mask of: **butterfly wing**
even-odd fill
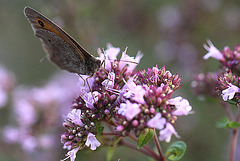
[[[24,12],[25,15],[32,26],[34,33],[37,37],[39,37],[43,44],[43,48],[48,55],[47,55],[50,60],[56,64],[62,69],[68,70],[68,71],[80,74],[87,75],[92,74],[92,72],[88,65],[90,60],[91,61],[97,61],[95,58],[84,49],[70,36],[62,29],[53,22],[43,15],[35,10],[29,7],[25,7]],[[94,63],[95,62],[90,62],[90,63]]]

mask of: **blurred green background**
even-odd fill
[[[97,48],[106,48],[106,44],[109,42],[116,47],[120,47],[122,51],[128,46],[128,55],[135,56],[139,49],[143,52],[144,56],[138,66],[138,69],[147,68],[157,65],[161,68],[164,64],[173,74],[178,73],[182,76],[182,83],[183,87],[179,89],[177,94],[187,98],[192,106],[195,113],[186,117],[179,118],[175,127],[182,139],[188,146],[186,153],[182,160],[189,161],[222,161],[228,158],[229,149],[230,131],[216,128],[215,124],[224,114],[223,108],[214,100],[210,98],[201,101],[191,93],[191,85],[192,75],[196,73],[212,71],[216,70],[219,64],[216,60],[210,60],[204,61],[202,58],[206,51],[201,45],[209,38],[220,51],[224,46],[228,46],[233,49],[234,44],[239,44],[240,40],[240,1],[214,0],[174,0],[170,1],[152,0],[62,0],[40,0],[36,1],[22,0],[0,0],[0,64],[3,65],[11,71],[15,73],[18,84],[33,85],[41,85],[53,74],[59,70],[47,61],[39,62],[45,55],[40,42],[33,34],[32,28],[26,19],[23,13],[23,7],[29,6],[39,11],[54,21],[62,27],[93,55],[97,56]],[[24,154],[15,146],[14,150],[6,144],[1,144],[0,160],[10,161],[15,160],[24,160]],[[135,151],[120,147],[115,154],[114,160],[121,159],[121,161],[128,160],[146,160],[146,157]],[[105,148],[101,148],[95,152],[79,152],[76,160],[91,160],[96,161],[105,160]],[[60,144],[56,160],[63,158],[66,151],[61,150]],[[161,143],[164,151],[169,144]],[[2,126],[8,122],[0,120]],[[2,120],[6,119],[2,116]],[[60,138],[60,134],[56,137]]]

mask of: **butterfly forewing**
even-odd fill
[[[100,67],[101,61],[97,59],[90,54],[83,48],[69,35],[62,29],[46,17],[40,13],[33,9],[29,7],[25,7],[24,12],[25,15],[32,26],[33,29],[36,36],[39,37],[43,44],[43,48],[46,53],[48,58],[58,66],[62,69],[69,70],[67,71],[77,73],[83,75],[93,75]]]

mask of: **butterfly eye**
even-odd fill
[[[40,20],[38,20],[39,25],[41,25],[41,27],[44,27],[44,23]]]

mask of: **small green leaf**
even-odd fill
[[[236,101],[232,100],[227,99],[229,100],[225,101],[229,103],[229,104],[236,105]]]
[[[113,145],[108,147],[106,155],[106,159],[107,161],[111,161],[114,153],[115,151],[115,149],[119,142],[122,138],[123,137],[118,137],[118,139],[114,141]]]
[[[174,142],[172,145],[171,144],[167,150],[166,154],[165,154],[168,159],[174,161],[180,160],[183,156],[186,150],[187,146],[183,141],[178,141]]]
[[[235,121],[230,121],[232,122],[228,122],[225,126],[227,128],[236,128],[240,127],[240,123],[239,123]]]
[[[144,132],[142,132],[138,139],[137,144],[137,149],[139,149],[148,143],[154,136],[154,130],[152,129],[145,129]]]
[[[220,118],[222,119],[216,122],[216,127],[221,128],[226,128],[226,126],[229,122],[228,118],[226,117],[222,117],[224,118]]]

